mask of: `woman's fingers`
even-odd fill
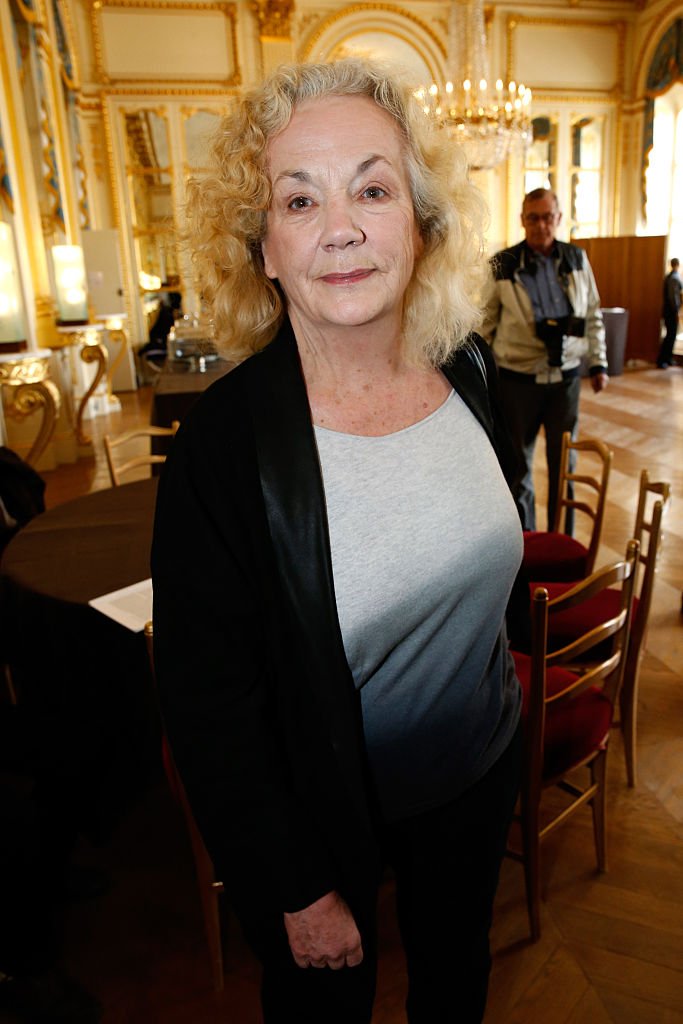
[[[292,954],[296,964],[301,968],[313,967],[319,969],[327,967],[337,970],[347,966],[357,966],[363,959],[361,938],[349,908],[337,893],[331,892],[301,911],[285,914],[285,924]]]

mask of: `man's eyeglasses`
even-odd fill
[[[531,213],[522,215],[524,220],[527,224],[535,225],[541,223],[548,224],[552,224],[556,219],[558,215],[556,211],[543,214]]]

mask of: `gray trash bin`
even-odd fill
[[[629,311],[622,307],[601,308],[605,326],[608,369],[610,376],[616,376],[622,374],[624,369],[625,354],[629,317]]]
[[[625,357],[625,351],[628,329],[629,311],[622,307],[601,308],[605,328],[608,371],[610,376],[617,376],[623,373]],[[582,377],[587,377],[589,373],[588,359],[586,355],[581,359],[580,373]]]

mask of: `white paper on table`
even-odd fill
[[[140,582],[90,600],[89,605],[134,632],[139,632],[143,630],[146,623],[152,619],[152,580],[150,578]]]

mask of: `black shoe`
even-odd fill
[[[58,968],[52,968],[40,974],[6,978],[0,982],[0,1012],[4,1011],[12,1015],[23,1024],[99,1024],[103,1011],[99,1002],[75,981]]]
[[[657,361],[657,367],[663,369],[667,369],[671,365],[669,362],[663,361]]]

